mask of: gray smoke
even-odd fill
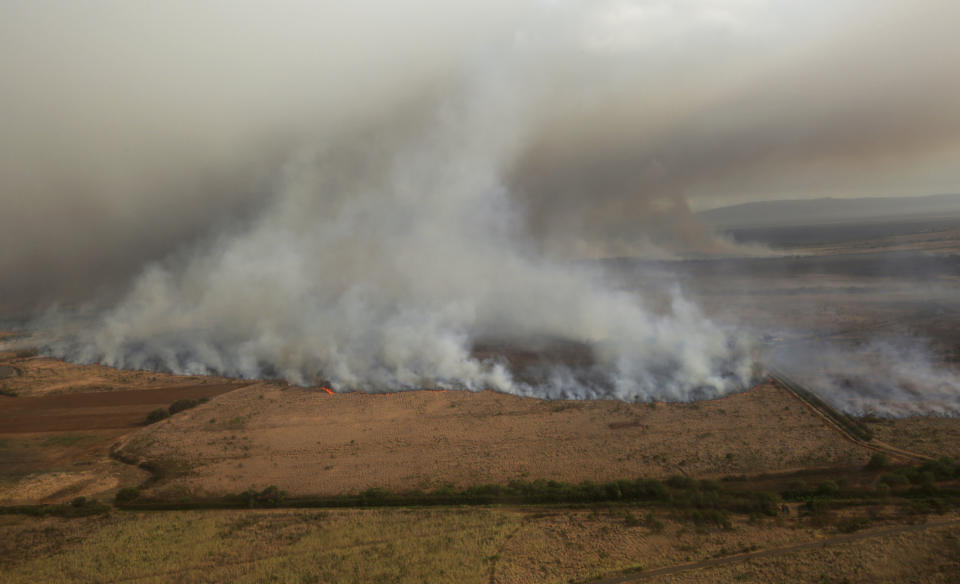
[[[956,416],[960,411],[960,375],[956,370],[944,367],[923,339],[884,335],[856,344],[821,341],[814,344],[789,344],[774,351],[767,358],[767,362],[793,379],[811,388],[837,408],[851,415],[863,415],[867,414],[896,417],[914,415]]]
[[[277,180],[273,202],[251,226],[191,254],[186,260],[151,266],[140,278],[124,302],[106,314],[96,331],[57,348],[70,358],[129,368],[155,368],[186,373],[218,373],[248,377],[277,375],[299,384],[328,383],[339,389],[381,390],[440,386],[554,395],[610,395],[633,400],[657,396],[684,399],[700,387],[715,395],[740,387],[751,373],[746,344],[702,317],[695,307],[677,297],[669,312],[656,315],[633,296],[606,288],[598,274],[544,258],[524,244],[524,234],[502,180],[503,170],[520,140],[522,104],[509,89],[513,79],[482,68],[459,89],[409,123],[394,122],[302,151]],[[568,339],[589,345],[595,364],[590,373],[555,368],[533,386],[515,381],[503,363],[471,356],[474,340],[485,337],[507,338],[519,343],[534,337]]]
[[[952,2],[917,2],[915,10],[876,2],[787,3],[777,10],[750,3],[572,2],[411,2],[300,3],[292,1],[264,6],[252,1],[209,6],[177,2],[7,3],[0,10],[0,66],[8,91],[0,160],[4,202],[0,235],[3,309],[52,300],[111,299],[89,324],[61,337],[54,351],[65,358],[129,367],[251,376],[277,375],[298,383],[326,382],[341,388],[383,389],[440,386],[635,398],[717,395],[743,385],[752,372],[748,343],[734,332],[708,320],[676,290],[666,305],[650,305],[569,259],[663,249],[681,255],[741,251],[707,231],[690,215],[688,199],[845,187],[871,169],[867,190],[890,183],[889,157],[904,161],[895,178],[906,183],[923,168],[952,179],[956,168],[943,162],[960,133],[955,76],[932,74],[958,56],[944,13],[957,14]],[[588,347],[590,366],[549,368],[534,383],[514,378],[502,362],[475,356],[476,342],[486,339],[562,339]],[[886,49],[891,32],[911,42],[907,51]]]

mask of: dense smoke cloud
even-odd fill
[[[299,154],[276,184],[274,202],[248,229],[214,243],[183,261],[148,269],[122,304],[107,314],[97,332],[55,346],[66,356],[118,366],[255,377],[274,374],[299,384],[328,383],[339,389],[376,390],[427,387],[493,388],[505,391],[556,396],[611,395],[632,400],[657,396],[684,399],[694,391],[711,396],[740,387],[751,374],[747,344],[702,317],[695,307],[678,299],[665,315],[649,311],[632,296],[604,288],[594,273],[545,260],[528,248],[499,175],[518,141],[518,107],[509,78],[482,68],[460,90],[428,113],[416,113],[416,123],[391,123]],[[520,382],[499,361],[474,359],[471,350],[477,338],[509,339],[518,344],[545,337],[571,340],[589,345],[593,365],[573,371],[561,366],[540,373],[535,380]]]
[[[730,197],[847,188],[856,177],[864,191],[891,184],[891,172],[873,172],[892,155],[903,161],[894,177],[907,185],[919,168],[951,180],[956,167],[939,164],[960,135],[955,76],[933,74],[959,56],[945,24],[959,11],[949,2],[829,4],[795,3],[525,2],[446,3],[426,0],[412,3],[179,3],[6,3],[0,21],[0,67],[6,86],[0,143],[2,309],[53,300],[76,301],[136,278],[124,299],[58,346],[59,355],[121,366],[247,375],[276,374],[303,384],[325,381],[341,387],[393,388],[439,385],[533,391],[497,364],[472,357],[472,343],[486,337],[568,339],[588,345],[596,363],[584,371],[550,370],[538,385],[563,392],[685,398],[704,388],[719,394],[745,382],[750,373],[749,350],[728,331],[706,320],[676,292],[669,307],[653,307],[604,285],[600,276],[569,265],[569,258],[666,250],[681,255],[737,251],[694,221],[687,197]]]
[[[813,388],[836,408],[853,415],[869,414],[896,417],[914,415],[937,415],[956,416],[960,410],[960,375],[954,370],[947,369],[938,364],[933,352],[923,339],[887,335],[877,337],[865,342],[844,344],[822,340],[815,343],[792,343],[773,349],[765,358],[766,362],[795,381]]]

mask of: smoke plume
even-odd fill
[[[960,374],[955,370],[943,367],[934,357],[934,353],[923,339],[900,336],[878,336],[866,342],[851,344],[844,344],[821,341],[814,344],[793,343],[773,351],[767,358],[767,362],[787,374],[794,380],[814,389],[832,405],[849,414],[856,415],[868,414],[895,417],[914,415],[956,416],[960,411]]]
[[[892,4],[846,1],[826,10],[817,3],[787,3],[779,9],[749,2],[714,3],[489,1],[484,3],[406,2],[301,3],[291,0],[266,6],[252,1],[227,4],[94,2],[67,6],[53,2],[7,3],[0,21],[0,70],[7,86],[0,143],[2,309],[19,310],[45,303],[99,300],[91,322],[60,338],[53,351],[69,359],[179,372],[282,377],[297,383],[377,390],[431,386],[498,389],[520,393],[686,399],[731,391],[751,376],[750,346],[738,333],[708,320],[676,290],[664,306],[605,284],[603,275],[570,259],[664,250],[681,256],[740,251],[693,220],[688,201],[850,187],[856,178],[861,191],[954,180],[955,166],[944,164],[960,136],[956,77],[945,73],[958,52],[944,14],[930,18],[927,8],[957,15],[953,2]],[[521,343],[560,339],[585,346],[590,358],[580,367],[555,366],[518,379],[501,360],[476,356],[477,343],[490,339]],[[892,156],[903,162],[895,172],[886,163]]]

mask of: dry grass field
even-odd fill
[[[945,455],[960,460],[960,421],[956,418],[928,416],[915,416],[905,418],[889,419],[869,418],[867,424],[878,439],[900,448],[934,457]]]
[[[622,575],[660,582],[768,582],[775,581],[880,582],[951,582],[956,575],[960,515],[933,517],[930,529],[883,534],[888,530],[915,529],[880,520],[850,541],[830,527],[812,527],[796,519],[736,520],[729,529],[694,525],[663,512],[627,508],[525,510],[496,508],[460,509],[180,511],[157,513],[113,513],[107,516],[77,519],[0,517],[0,576],[5,583],[52,582],[176,582],[190,583],[295,582],[444,582],[521,584],[583,582]],[[724,565],[688,570],[692,563],[726,560]],[[680,568],[676,574],[645,578],[675,566]],[[814,549],[791,549],[813,543]]]
[[[540,479],[576,482],[683,474],[698,477],[771,472],[822,467],[861,467],[872,453],[846,440],[784,390],[769,384],[718,400],[681,404],[630,404],[614,401],[550,401],[485,392],[427,391],[370,395],[357,393],[330,395],[323,391],[263,384],[239,389],[124,438],[120,450],[125,456],[159,464],[176,458],[185,474],[157,487],[175,493],[227,493],[274,484],[293,495],[350,493],[374,487],[404,490]]]
[[[925,584],[948,584],[960,581],[960,524],[954,523],[950,525],[936,526],[926,530],[903,532],[840,543],[836,545],[821,545],[767,558],[763,557],[702,569],[685,571],[672,575],[657,576],[642,580],[670,584],[722,584],[744,582],[756,583],[779,582]]]

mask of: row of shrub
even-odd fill
[[[261,491],[249,490],[239,494],[204,500],[162,501],[139,498],[139,492],[131,488],[122,490],[116,495],[119,507],[154,509],[291,507],[359,507],[508,504],[583,504],[609,502],[645,502],[687,511],[702,511],[713,510],[749,514],[777,515],[781,498],[774,493],[732,492],[716,481],[696,480],[676,475],[664,482],[653,479],[621,480],[597,483],[587,481],[575,484],[547,480],[523,481],[515,480],[503,485],[491,484],[458,488],[448,485],[429,491],[392,492],[379,488],[368,489],[358,494],[290,499],[274,485]]]
[[[19,514],[40,517],[50,516],[67,517],[81,517],[101,514],[109,512],[112,507],[95,500],[90,500],[83,497],[77,497],[69,503],[56,504],[0,506],[0,514]]]
[[[146,424],[152,424],[160,421],[178,413],[195,407],[210,400],[206,396],[198,399],[181,399],[174,402],[167,408],[159,408],[152,411],[146,417]]]
[[[815,393],[806,389],[795,382],[787,378],[781,372],[775,372],[777,380],[787,386],[795,393],[833,421],[851,435],[862,441],[870,442],[873,438],[873,431],[865,424],[839,411],[826,402]]]
[[[852,487],[847,485],[845,481],[826,480],[814,485],[799,483],[792,484],[781,492],[781,496],[786,500],[806,502],[817,499],[844,500],[864,500],[875,499],[893,494],[905,499],[915,499],[936,496],[949,501],[955,500],[960,504],[960,487],[954,482],[960,479],[960,464],[947,456],[925,462],[917,466],[890,467],[888,459],[882,455],[876,455],[865,468],[874,471],[880,471],[874,487]]]

